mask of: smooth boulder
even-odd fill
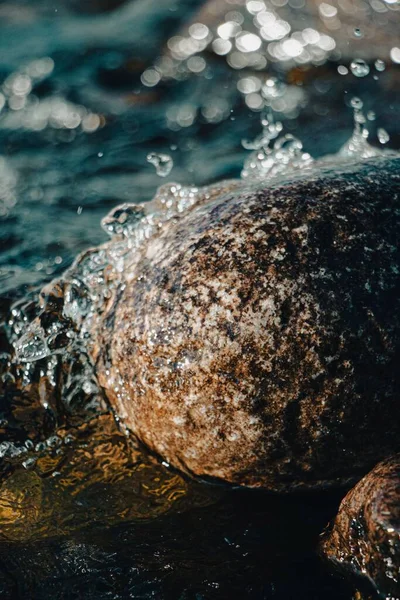
[[[319,166],[290,181],[259,183],[237,182],[164,224],[137,252],[133,265],[93,333],[97,376],[120,420],[148,447],[172,465],[188,473],[235,484],[281,491],[323,488],[355,482],[379,460],[400,450],[399,373],[400,343],[400,237],[399,158],[372,158],[355,165]]]

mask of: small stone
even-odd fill
[[[379,593],[385,598],[397,598],[400,587],[400,454],[379,464],[350,491],[342,502],[337,516],[330,530],[325,533],[321,546],[322,553],[339,568],[352,572],[367,578],[372,581]]]

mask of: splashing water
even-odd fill
[[[149,153],[147,156],[147,161],[151,164],[155,166],[157,175],[161,177],[165,177],[169,175],[173,167],[173,161],[171,157],[167,154],[153,153]]]
[[[267,117],[262,119],[262,125],[263,129],[261,135],[252,142],[242,142],[245,148],[253,150],[252,154],[245,161],[241,175],[243,179],[249,178],[259,180],[264,180],[293,171],[303,169],[311,165],[313,160],[309,154],[303,151],[303,146],[300,140],[290,134],[286,134],[279,138],[279,136],[283,128],[281,121],[275,122],[271,112]]]
[[[357,97],[353,97],[350,103],[354,113],[354,128],[353,133],[349,140],[343,145],[338,154],[339,157],[366,158],[383,155],[384,150],[371,146],[367,140],[369,136],[369,131],[366,126],[367,120],[363,112],[363,103],[361,99]]]
[[[15,173],[8,164],[8,162],[0,155],[0,217],[6,216],[10,209],[16,204],[17,200],[15,189],[17,181],[17,177]]]
[[[178,184],[167,184],[160,187],[152,202],[144,204],[123,204],[112,210],[102,221],[102,227],[111,238],[110,242],[81,254],[60,279],[54,281],[42,290],[37,314],[28,327],[23,310],[15,309],[9,324],[18,362],[25,363],[28,379],[31,364],[55,354],[74,356],[84,350],[96,321],[101,315],[107,302],[121,283],[123,273],[136,258],[135,251],[159,229],[165,222],[188,209],[207,193],[207,187],[199,193],[198,188],[182,186]]]
[[[224,182],[205,188],[190,187],[172,183],[161,186],[151,202],[140,204],[125,203],[116,207],[102,221],[102,228],[111,237],[109,242],[81,254],[59,280],[54,281],[41,291],[39,305],[29,302],[21,306],[15,306],[8,324],[11,342],[13,343],[23,382],[27,385],[45,373],[54,389],[59,384],[58,373],[62,364],[68,363],[63,381],[62,402],[69,407],[84,402],[83,409],[103,407],[104,399],[97,383],[89,356],[93,355],[92,336],[107,307],[112,305],[119,290],[134,268],[141,249],[170,220],[213,197],[231,183]],[[289,133],[283,133],[283,123],[273,117],[274,102],[286,95],[288,85],[270,76],[260,88],[265,112],[261,117],[262,132],[252,141],[243,141],[243,146],[252,152],[244,162],[240,180],[232,185],[247,185],[253,182],[268,182],[277,178],[287,177],[315,166],[316,162],[309,153],[304,151],[301,141]],[[387,151],[371,147],[367,140],[369,133],[361,99],[353,98],[351,103],[354,113],[354,132],[336,156],[335,160],[346,158],[364,158],[380,155]],[[146,159],[156,167],[157,175],[166,177],[173,167],[172,159],[168,154],[150,153]],[[379,128],[378,137],[383,145],[390,139],[387,132]],[[74,369],[73,377],[67,375]]]
[[[9,339],[15,349],[15,357],[9,356],[11,369],[22,386],[37,389],[42,409],[53,416],[52,399],[55,393],[62,409],[75,420],[84,420],[108,410],[104,395],[98,384],[91,358],[95,347],[93,333],[108,304],[112,303],[140,254],[139,250],[167,221],[188,210],[201,200],[207,201],[212,193],[212,188],[185,187],[174,183],[161,186],[151,202],[142,205],[124,204],[113,209],[102,221],[102,227],[111,238],[109,242],[81,254],[61,278],[50,283],[41,290],[39,302],[29,301],[13,306],[7,326]]]
[[[30,364],[58,354],[74,356],[82,352],[90,341],[90,335],[107,304],[123,281],[124,275],[137,259],[136,251],[168,221],[203,200],[209,198],[218,185],[200,189],[172,183],[161,186],[152,201],[144,204],[124,204],[116,207],[102,221],[102,227],[111,238],[110,242],[81,254],[60,280],[54,281],[41,292],[39,309],[28,327],[23,312],[17,310],[10,322],[17,360],[26,364],[26,376],[29,380]],[[283,124],[275,120],[271,110],[261,119],[262,133],[252,141],[242,141],[243,146],[252,152],[244,163],[241,175],[242,180],[263,182],[304,170],[316,164],[310,153],[304,152],[302,142],[291,134],[282,134]],[[354,112],[354,130],[351,137],[336,155],[337,159],[348,158],[365,158],[382,155],[385,150],[372,147],[367,141],[369,133],[361,99],[354,97],[350,102]],[[148,161],[155,165],[159,175],[166,176],[172,168],[172,159],[166,154],[148,154]],[[269,84],[267,79],[264,94],[268,106],[268,98],[280,93],[280,86],[274,81]],[[389,134],[381,128],[377,130],[379,141],[385,145],[389,140]],[[89,374],[85,365],[85,375]]]

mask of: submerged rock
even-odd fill
[[[400,418],[398,408],[400,332],[399,158],[374,158],[349,167],[317,167],[290,181],[273,183],[229,182],[205,190],[181,212],[142,235],[142,245],[126,252],[117,280],[114,270],[104,270],[103,277],[114,283],[101,309],[91,321],[91,352],[99,380],[120,420],[145,444],[171,464],[191,474],[220,479],[231,483],[280,491],[321,488],[357,480],[379,460],[400,450]]]
[[[389,598],[398,598],[400,593],[400,454],[379,464],[350,491],[342,502],[338,514],[330,532],[326,533],[322,543],[322,553],[339,567],[369,578],[379,592]]]

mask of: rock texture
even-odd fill
[[[331,530],[325,534],[322,544],[322,553],[338,566],[369,578],[381,594],[389,598],[400,598],[400,454],[379,464],[352,489],[341,503],[340,510]]]
[[[262,185],[235,183],[168,223],[147,242],[107,310],[95,338],[97,375],[120,419],[153,451],[185,472],[238,484],[280,491],[321,488],[356,481],[379,460],[400,450],[399,372],[400,344],[400,235],[399,158],[377,158],[352,167],[319,169],[287,183]]]

